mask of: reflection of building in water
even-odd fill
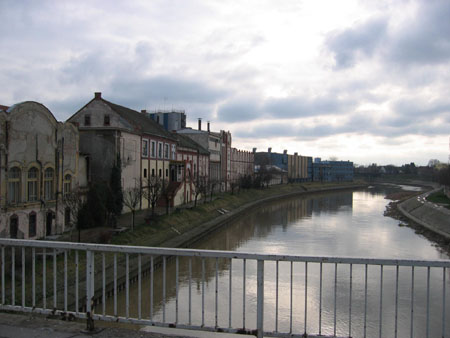
[[[334,212],[339,210],[343,206],[353,207],[353,194],[352,190],[347,192],[340,192],[333,194],[328,193],[323,195],[318,195],[311,199],[312,203],[312,211],[315,213],[330,212]]]
[[[294,199],[287,199],[266,204],[256,208],[246,215],[238,220],[230,223],[198,243],[197,248],[220,250],[234,250],[253,237],[257,237],[261,238],[266,237],[273,231],[276,226],[281,226],[285,229],[291,224],[302,218],[311,217],[312,211],[312,199],[296,198]]]

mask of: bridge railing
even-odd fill
[[[88,328],[96,320],[114,321],[182,328],[273,336],[415,337],[449,337],[447,322],[449,318],[447,289],[450,260],[433,261],[300,256],[186,249],[156,248],[24,240],[0,239],[1,257],[1,310],[7,310],[50,314],[67,318],[75,317],[88,319]]]

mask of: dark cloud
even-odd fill
[[[386,15],[382,17],[372,18],[365,22],[356,24],[344,30],[329,33],[325,41],[325,46],[334,55],[336,69],[345,69],[353,66],[363,59],[378,57],[382,61],[403,67],[415,64],[426,65],[444,63],[448,63],[450,55],[450,2],[445,0],[428,1],[423,0],[412,2],[417,5],[415,13],[399,24],[390,26],[390,22],[397,24],[397,17]]]
[[[331,94],[330,95],[312,98],[306,97],[291,97],[279,99],[270,99],[265,102],[263,110],[268,117],[287,119],[292,118],[296,118],[309,116],[332,115],[348,112],[352,108],[354,108],[354,104],[346,100],[339,99]]]
[[[206,103],[211,104],[225,97],[226,91],[209,85],[205,82],[198,80],[168,75],[162,76],[127,78],[117,77],[111,81],[110,88],[111,92],[111,96],[119,99],[123,102],[127,102],[145,107],[155,103],[155,101],[160,102],[166,98],[169,102],[180,103]]]
[[[222,104],[219,108],[217,114],[220,121],[228,122],[249,121],[258,119],[261,115],[261,107],[257,100],[249,99],[238,99]]]
[[[226,122],[248,121],[257,120],[262,118],[271,119],[289,119],[313,116],[330,115],[339,115],[351,111],[355,106],[355,102],[351,102],[347,100],[340,99],[331,95],[312,98],[295,96],[284,98],[271,98],[264,100],[253,98],[242,99],[242,98],[233,99],[221,105],[218,110],[218,116],[219,120]]]
[[[363,23],[360,23],[346,30],[331,32],[326,39],[325,43],[328,48],[334,55],[337,69],[352,67],[362,57],[371,57],[375,51],[381,44],[386,35],[388,22],[387,17],[382,17],[380,18],[375,18]]]
[[[450,2],[446,0],[425,1],[420,2],[414,17],[401,27],[391,39],[390,48],[387,52],[387,57],[392,61],[396,63],[431,64],[446,63],[449,61],[450,53]]]

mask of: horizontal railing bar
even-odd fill
[[[328,256],[327,257],[313,256],[281,255],[248,253],[214,250],[186,249],[166,248],[131,246],[121,246],[100,244],[96,244],[44,241],[9,239],[0,239],[0,245],[18,247],[50,248],[57,249],[86,250],[101,252],[124,253],[138,253],[150,255],[179,256],[186,256],[212,258],[254,259],[255,260],[304,262],[321,263],[356,264],[399,266],[446,267],[450,268],[450,260],[421,260],[399,259],[371,258],[340,257]]]

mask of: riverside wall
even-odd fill
[[[426,197],[430,194],[440,190],[440,188],[438,188],[407,200],[398,204],[398,209],[404,216],[427,229],[449,240],[450,240],[450,210],[446,208],[426,200]]]

